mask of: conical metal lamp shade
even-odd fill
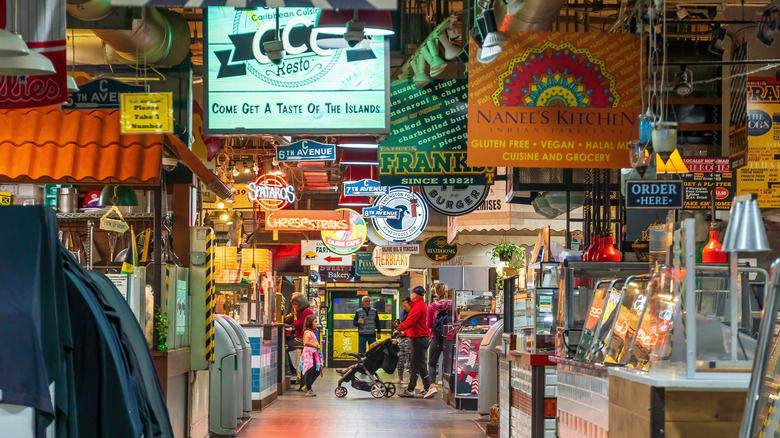
[[[78,85],[76,81],[72,76],[68,75],[67,75],[66,79],[67,83],[67,89],[68,93],[74,93],[79,91],[79,89]]]
[[[423,57],[419,56],[411,61],[412,68],[414,72],[413,79],[415,86],[419,88],[422,88],[429,84],[430,80],[428,76],[426,75],[424,67],[425,65],[425,61]]]
[[[446,69],[447,63],[439,57],[433,39],[429,39],[427,43],[422,47],[421,52],[425,60],[430,66],[430,72],[431,76],[437,76]]]
[[[727,228],[723,246],[723,251],[730,252],[762,252],[770,250],[762,215],[755,195],[750,194],[739,196],[734,198],[732,205],[732,216]]]
[[[16,34],[0,29],[0,58],[15,56],[21,56],[29,54],[31,52],[20,35]]]
[[[119,206],[138,206],[138,199],[134,190],[130,186],[114,185],[107,185],[102,189],[98,204],[104,206],[110,206],[114,205]]]
[[[49,75],[57,73],[51,61],[45,56],[33,51],[26,55],[6,57],[0,59],[0,75],[9,76],[34,76]]]

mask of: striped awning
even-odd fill
[[[109,0],[113,6],[161,6],[172,7],[201,8],[209,6],[230,6],[240,8],[271,7],[316,7],[324,9],[364,9],[397,10],[397,4],[396,0]]]

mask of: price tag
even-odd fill
[[[100,224],[99,228],[102,230],[116,232],[122,234],[127,231],[129,227],[125,221],[121,213],[114,205],[100,220]],[[120,219],[113,219],[108,217],[112,212],[116,212]]]

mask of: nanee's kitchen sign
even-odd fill
[[[345,231],[350,229],[349,214],[345,211],[290,210],[282,210],[284,211],[269,212],[265,220],[265,230],[272,230],[297,231],[321,231],[325,230],[338,231]]]
[[[246,184],[247,196],[250,201],[259,205],[261,209],[269,211],[277,211],[296,201],[296,197],[294,187],[288,184],[282,176],[273,174],[264,174],[259,177],[252,183]]]
[[[206,12],[205,77],[206,134],[239,134],[273,132],[283,134],[329,134],[342,133],[383,134],[389,132],[389,99],[386,93],[389,83],[389,46],[383,36],[367,38],[353,49],[327,47],[315,27],[320,8],[272,8],[238,9],[231,7],[211,7]],[[272,55],[265,52],[264,44],[275,39],[277,14],[285,55],[275,63]],[[345,43],[342,36],[330,39],[339,44]]]

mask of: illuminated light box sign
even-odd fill
[[[259,177],[252,183],[246,185],[247,196],[250,201],[259,205],[261,209],[269,211],[277,211],[296,201],[296,197],[294,187],[288,184],[282,176],[273,174],[264,174]]]
[[[390,131],[389,116],[389,46],[382,36],[368,38],[354,48],[346,48],[344,38],[321,35],[314,29],[320,8],[279,8],[280,34],[286,54],[278,65],[274,64],[263,51],[263,44],[275,38],[276,8],[237,9],[230,7],[209,7],[206,13],[205,84],[206,130],[207,134],[239,134],[262,133],[297,134],[386,134]]]
[[[346,231],[350,229],[349,214],[344,211],[327,211],[305,210],[284,210],[269,213],[265,219],[265,230],[304,231],[321,231],[325,230],[338,231]]]
[[[641,76],[639,70],[629,67],[640,62],[641,50],[639,41],[632,35],[581,33],[529,32],[506,32],[507,42],[495,60],[489,64],[478,63],[476,56],[479,47],[472,41],[470,46],[468,114],[468,164],[474,166],[542,167],[551,168],[630,168],[627,144],[638,135],[637,120],[641,94]]]
[[[367,236],[366,222],[358,213],[350,209],[343,208],[335,210],[338,212],[344,212],[349,215],[350,228],[346,230],[332,231],[321,231],[321,237],[323,242],[328,249],[336,254],[343,255],[351,254],[358,251],[365,241]]]
[[[683,181],[662,181],[653,180],[649,181],[626,181],[626,208],[654,208],[679,209],[683,207]]]

